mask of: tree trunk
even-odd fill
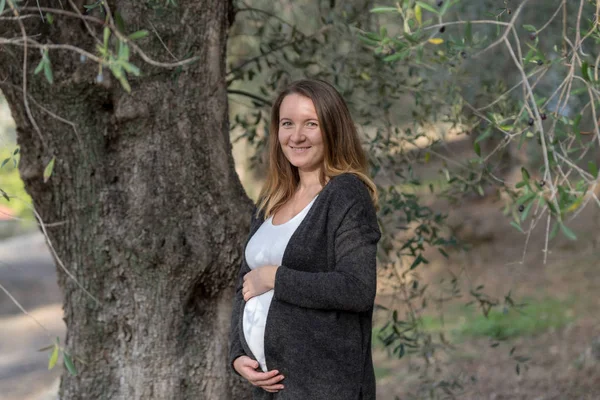
[[[132,53],[132,62],[141,68],[142,76],[129,79],[133,91],[129,95],[106,69],[103,82],[97,84],[98,63],[80,60],[80,55],[70,51],[50,49],[55,82],[51,85],[33,71],[41,58],[39,48],[28,49],[27,91],[31,112],[40,129],[41,137],[27,115],[23,97],[23,46],[0,47],[0,84],[16,120],[21,157],[19,171],[44,223],[58,224],[48,228],[48,235],[63,265],[98,302],[85,292],[57,265],[59,284],[64,294],[64,319],[67,325],[66,350],[73,355],[78,372],[75,377],[65,372],[60,385],[60,399],[248,399],[248,388],[228,370],[227,358],[230,309],[233,296],[233,282],[239,266],[251,205],[235,173],[229,137],[225,74],[226,36],[233,17],[229,0],[177,0],[175,7],[164,0],[135,1],[113,0],[109,2],[111,14],[122,16],[127,34],[147,28],[151,35],[136,42],[151,58],[169,63],[192,55],[201,57],[199,62],[174,70],[150,66]],[[55,13],[52,24],[42,21],[37,10],[20,12],[39,16],[22,20],[27,34],[41,44],[71,44],[96,54],[96,42],[80,19]],[[22,32],[16,21],[0,23],[0,37],[20,37]],[[40,6],[73,11],[70,1],[39,1]],[[43,170],[52,157],[57,157],[51,178],[44,183]],[[90,20],[88,24],[102,42],[102,26]],[[89,14],[104,20],[98,8]],[[63,121],[43,110],[41,106],[61,117]],[[83,12],[83,0],[78,0],[76,6]]]

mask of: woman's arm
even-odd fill
[[[335,251],[336,259],[335,271],[329,272],[312,272],[300,271],[280,266],[276,272],[274,288],[274,299],[303,307],[319,309],[331,309],[360,312],[369,310],[373,305],[376,292],[376,258],[377,244],[381,235],[378,229],[374,210],[365,208],[371,206],[357,201],[348,210],[335,234]]]

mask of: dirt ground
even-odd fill
[[[578,234],[578,241],[570,241],[560,236],[551,242],[547,265],[543,265],[544,226],[533,234],[524,263],[520,263],[524,246],[524,236],[511,227],[500,211],[500,205],[489,200],[472,200],[454,208],[452,224],[474,247],[468,253],[453,253],[448,261],[432,252],[429,256],[430,262],[421,272],[423,281],[436,282],[451,270],[472,285],[485,284],[487,293],[493,296],[504,296],[510,289],[517,300],[522,296],[542,298],[551,297],[563,302],[575,298],[571,307],[572,323],[531,336],[522,336],[491,348],[489,338],[480,338],[456,344],[456,348],[442,357],[438,365],[438,377],[459,379],[464,388],[455,395],[459,399],[561,400],[600,399],[600,362],[592,355],[591,344],[600,334],[600,276],[597,259],[600,254],[598,231],[598,213],[592,206],[568,225]],[[60,368],[47,371],[47,354],[36,352],[55,336],[64,337],[59,294],[47,255],[43,255],[30,262],[22,259],[35,253],[30,249],[40,249],[39,236],[24,243],[16,241],[1,244],[0,284],[8,288],[49,331],[44,331],[15,307],[4,293],[0,293],[0,400],[55,400]],[[418,359],[406,357],[400,360],[389,358],[381,348],[376,348],[374,358],[378,372],[378,400],[410,399],[419,387]],[[515,361],[509,357],[509,351],[513,346],[531,358],[518,376],[515,371]],[[466,304],[469,296],[457,300]]]

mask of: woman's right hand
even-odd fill
[[[265,372],[259,372],[255,370],[259,367],[259,363],[247,356],[241,356],[234,360],[233,366],[236,371],[253,385],[261,388],[268,392],[275,393],[284,388],[285,387],[278,383],[285,378],[280,373],[276,370]]]

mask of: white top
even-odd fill
[[[273,225],[271,217],[264,222],[252,237],[246,246],[245,253],[246,261],[251,270],[262,266],[273,265],[277,266],[281,265],[283,256],[289,240],[308,212],[316,197],[300,212],[286,223],[278,225]],[[264,350],[264,334],[268,311],[273,297],[273,289],[263,294],[252,298],[245,304],[243,316],[243,330],[247,344],[259,363],[263,372],[267,372]]]

